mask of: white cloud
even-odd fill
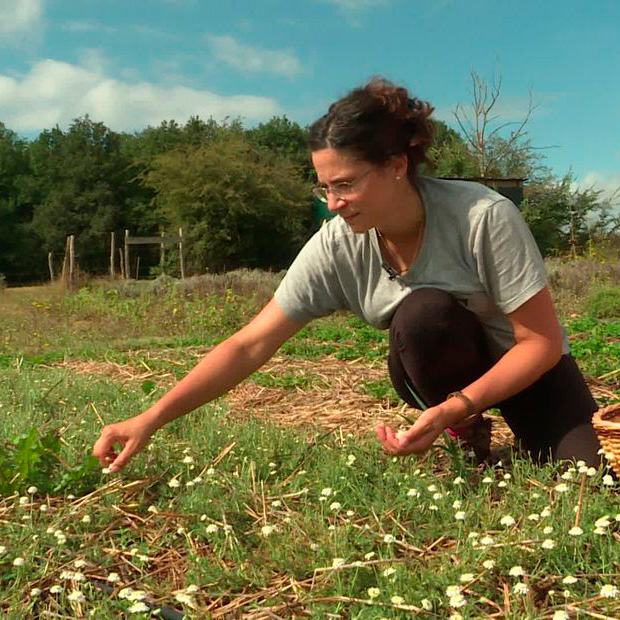
[[[227,35],[218,36],[210,34],[207,39],[216,59],[244,72],[251,72],[272,73],[289,77],[294,77],[302,72],[302,67],[300,62],[291,50],[267,50],[243,44],[231,36]]]
[[[107,76],[104,72],[105,63],[90,62],[88,66],[79,66],[50,59],[35,63],[27,74],[19,78],[0,74],[0,117],[7,126],[17,132],[37,132],[55,125],[66,126],[74,119],[86,114],[118,131],[130,131],[143,129],[148,125],[157,125],[164,119],[174,119],[181,123],[193,116],[222,120],[226,117],[241,117],[249,121],[264,120],[281,113],[278,103],[272,98],[244,95],[222,96],[212,92],[175,85],[170,87],[152,83],[123,81]]]
[[[601,198],[612,200],[612,202],[620,207],[620,171],[614,172],[603,172],[591,171],[584,176],[582,180],[575,184],[581,189],[590,188],[601,191]]]
[[[40,26],[43,15],[43,0],[3,0],[0,3],[0,36],[4,35],[25,34],[37,29]]]

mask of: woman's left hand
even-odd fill
[[[379,440],[382,444],[385,452],[389,454],[402,456],[414,453],[420,454],[426,452],[445,428],[442,422],[443,417],[439,406],[429,408],[421,414],[412,427],[402,433],[397,434],[391,427],[380,424],[375,427],[375,431]]]

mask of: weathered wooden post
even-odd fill
[[[119,257],[119,261],[121,276],[122,280],[126,278],[125,271],[124,259],[123,250],[120,248],[118,248]]]
[[[181,279],[184,279],[184,268],[183,245],[183,232],[182,228],[179,228],[179,255],[180,265]]]
[[[48,254],[48,266],[50,274],[50,281],[54,283],[54,279],[53,258],[53,253],[51,250]]]
[[[138,280],[139,278],[139,271],[140,261],[140,257],[139,254],[136,260],[136,267],[135,280]]]
[[[74,239],[74,235],[70,235],[69,238],[69,287],[70,291],[74,291],[75,267],[75,254]]]
[[[160,265],[161,273],[163,276],[165,267],[164,268],[165,262],[165,245],[164,241],[165,233],[163,229],[160,231],[160,235],[162,239],[162,241],[160,244]]]
[[[66,239],[65,250],[63,261],[62,271],[61,278],[63,285],[67,284],[68,271],[69,251],[69,245],[70,241],[69,235]]]
[[[115,277],[115,232],[113,231],[111,232],[110,255],[110,276],[113,280]]]
[[[130,273],[129,250],[129,230],[125,228],[125,239],[124,252],[125,274],[125,279],[130,279]]]

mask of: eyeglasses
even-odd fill
[[[343,182],[337,183],[331,186],[315,186],[312,191],[313,195],[326,204],[328,201],[328,195],[330,192],[335,199],[342,198],[350,198],[355,195],[355,189],[358,183],[371,172],[375,169],[371,167],[365,172],[352,181]]]

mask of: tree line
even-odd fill
[[[91,274],[107,273],[110,231],[116,231],[118,240],[126,228],[134,235],[151,235],[183,228],[186,241],[186,269],[189,274],[240,268],[284,269],[314,230],[311,189],[316,181],[307,144],[308,129],[282,115],[249,129],[239,120],[214,121],[193,117],[183,125],[171,120],[135,133],[118,133],[86,116],[74,120],[64,132],[59,126],[42,131],[36,139],[24,140],[0,121],[0,272],[10,284],[42,281],[48,277],[47,253],[52,252],[61,260],[67,235],[74,234],[80,268]],[[485,176],[527,178],[525,197],[521,208],[544,254],[574,251],[591,239],[618,233],[618,217],[613,218],[610,206],[594,189],[575,189],[571,173],[557,179],[544,164],[544,158],[526,139],[516,141],[493,135],[482,144],[487,151]],[[467,178],[480,176],[480,155],[467,137],[436,120],[436,140],[430,152],[431,167],[423,172],[437,176]],[[174,274],[176,257],[168,251],[169,272]],[[150,273],[157,273],[157,256],[151,256]]]

